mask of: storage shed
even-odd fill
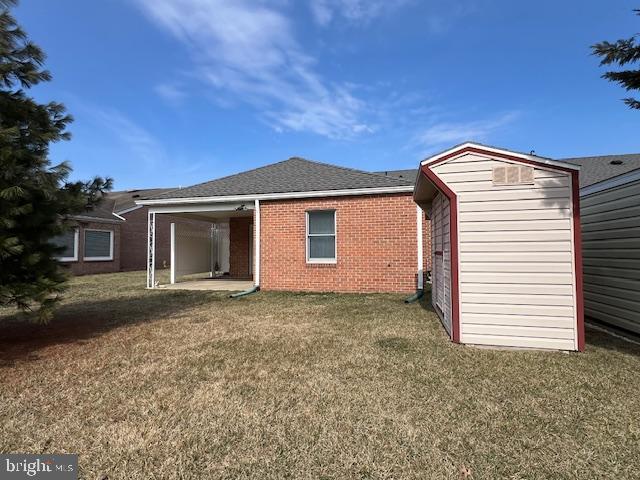
[[[640,154],[632,154],[568,159],[567,161],[581,166],[580,192],[582,207],[582,243],[584,267],[584,283],[585,313],[587,317],[640,334]]]
[[[544,158],[471,143],[465,143],[427,159],[421,163],[413,198],[431,220],[432,246],[432,303],[451,339],[458,343],[525,348],[584,350],[584,336],[578,171],[577,166]]]

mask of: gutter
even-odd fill
[[[248,202],[258,200],[273,200],[288,199],[311,198],[341,196],[371,195],[376,194],[408,193],[413,192],[414,185],[401,185],[399,186],[336,190],[296,192],[273,193],[225,196],[195,197],[152,199],[135,201],[137,205],[155,205],[178,204],[206,203],[227,202]]]

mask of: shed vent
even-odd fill
[[[509,185],[532,184],[534,183],[534,167],[513,165],[497,166],[493,168],[493,185]]]

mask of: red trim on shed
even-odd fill
[[[572,171],[572,205],[573,219],[575,276],[576,292],[577,341],[578,345],[578,351],[584,351],[585,347],[584,307],[583,274],[583,268],[581,238],[580,206],[579,181],[579,171]]]
[[[457,196],[427,165],[421,167],[422,173],[448,198],[450,206],[450,237],[451,259],[451,333],[452,341],[456,343],[460,343],[460,323],[459,278],[458,239],[458,215]]]
[[[566,168],[555,165],[550,165],[544,162],[539,162],[523,158],[503,152],[498,152],[471,146],[467,146],[454,151],[453,151],[446,155],[426,165],[433,166],[448,160],[453,157],[459,156],[466,153],[476,153],[488,156],[492,156],[506,159],[514,161],[533,165],[566,172],[573,174],[573,173],[577,173],[577,170],[570,168]]]
[[[575,271],[577,338],[577,351],[584,351],[585,347],[583,274],[580,215],[579,170],[540,162],[503,152],[489,150],[472,146],[466,146],[455,150],[431,162],[421,166],[421,172],[450,200],[450,227],[452,286],[451,284],[452,310],[452,340],[458,344],[460,340],[460,311],[459,292],[458,225],[457,196],[430,168],[465,153],[475,153],[491,157],[496,157],[531,165],[565,172],[571,174],[572,185],[573,236]]]

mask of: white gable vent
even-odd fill
[[[532,184],[534,183],[534,171],[533,167],[517,165],[507,165],[503,166],[494,167],[492,179],[494,185],[509,185]]]

